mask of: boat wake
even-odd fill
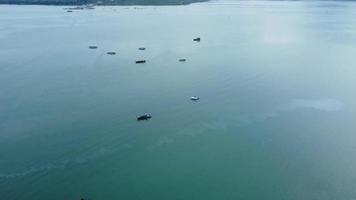
[[[85,164],[100,157],[106,156],[114,151],[103,148],[88,156],[71,160],[65,160],[60,162],[54,163],[50,163],[44,166],[40,167],[33,167],[21,172],[11,173],[0,173],[0,180],[3,179],[10,179],[22,177],[36,173],[42,173],[54,170],[64,169],[75,166]]]
[[[292,112],[304,109],[321,111],[322,112],[335,112],[339,111],[343,109],[345,105],[341,102],[337,100],[333,99],[295,99],[285,104],[274,108],[270,111],[258,114],[254,116],[241,116],[237,117],[238,123],[240,126],[253,124],[253,123],[265,121],[272,118],[277,117],[283,114],[288,112]]]

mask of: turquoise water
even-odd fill
[[[88,198],[92,200],[119,199],[141,200],[238,199],[286,199],[347,200],[356,199],[356,120],[356,3],[327,1],[304,2],[286,1],[214,1],[186,6],[105,7],[68,13],[60,6],[0,6],[0,199],[9,200],[55,200]],[[135,116],[148,112],[154,116],[150,121],[136,122]],[[138,59],[147,59],[147,64],[137,65],[133,62]],[[200,96],[200,101],[192,102],[189,98],[194,95]],[[193,37],[202,37],[201,43],[192,42]],[[97,50],[88,49],[89,45],[99,45]],[[115,56],[106,55],[107,51],[117,51]],[[146,51],[139,51],[138,47],[146,47]],[[177,62],[181,58],[187,58],[186,62]]]

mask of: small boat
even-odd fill
[[[89,5],[85,5],[84,8],[90,10],[95,9],[94,6],[94,4],[87,4]]]
[[[99,47],[95,46],[89,46],[89,49],[97,49]]]
[[[67,12],[74,12],[71,10],[67,10]]]
[[[200,42],[201,38],[199,37],[194,39],[193,40],[193,41]]]
[[[116,52],[111,51],[106,53],[109,55],[116,55]]]
[[[136,64],[146,63],[146,60],[138,60],[137,59]]]
[[[153,117],[149,114],[145,114],[137,117],[137,121],[146,120],[147,120]]]
[[[179,59],[179,62],[185,62],[187,60],[183,58],[184,59]]]
[[[146,50],[146,48],[144,47],[141,47],[137,49],[141,50]]]
[[[84,10],[84,7],[82,6],[77,6],[70,9],[74,10]]]
[[[200,98],[197,96],[192,96],[190,99],[194,101],[198,101]]]

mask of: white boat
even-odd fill
[[[198,96],[193,96],[192,95],[191,100],[196,101],[200,99]]]

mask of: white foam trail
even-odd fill
[[[278,110],[286,112],[291,111],[302,108],[308,108],[323,111],[330,112],[337,111],[341,110],[344,106],[345,105],[341,102],[333,99],[322,99],[312,100],[300,99],[296,99],[291,102],[283,107],[282,107]]]
[[[339,101],[334,99],[330,99],[326,98],[327,99],[295,99],[283,105],[275,107],[275,108],[270,111],[258,114],[258,115],[253,116],[249,115],[245,116],[240,116],[236,118],[238,124],[242,126],[247,125],[258,122],[264,121],[278,116],[283,114],[284,113],[291,112],[304,109],[311,109],[323,112],[336,112],[341,110],[346,106],[341,102]]]
[[[57,169],[64,169],[70,166],[71,165],[79,165],[84,164],[92,160],[100,157],[105,156],[113,151],[106,148],[102,148],[100,149],[89,156],[84,157],[75,159],[73,160],[65,160],[60,162],[54,163],[50,163],[44,166],[40,167],[33,167],[27,170],[21,172],[13,173],[1,174],[0,172],[0,179],[5,179],[16,178],[26,176],[35,173],[37,173],[45,171],[49,171]]]

